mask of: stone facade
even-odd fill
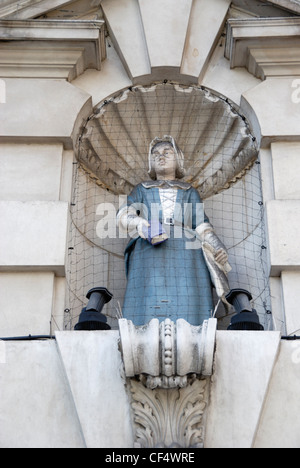
[[[299,342],[281,340],[281,335],[299,335],[300,325],[296,296],[300,276],[299,237],[300,204],[298,154],[300,146],[300,7],[296,1],[282,0],[263,2],[259,0],[151,0],[151,5],[145,0],[81,0],[77,1],[47,0],[17,2],[3,0],[0,9],[0,243],[0,338],[34,335],[56,335],[56,341],[0,341],[0,447],[133,447],[137,441],[132,416],[132,395],[137,393],[137,382],[126,376],[119,347],[120,331],[100,332],[82,332],[64,331],[68,261],[71,246],[69,237],[73,171],[79,136],[84,125],[98,104],[130,87],[168,80],[185,85],[203,86],[229,99],[248,121],[260,150],[261,179],[267,236],[268,278],[271,291],[273,326],[266,332],[236,332],[217,330],[213,374],[190,384],[202,398],[190,401],[199,416],[205,405],[205,416],[198,422],[203,431],[187,442],[177,437],[178,444],[197,445],[207,448],[224,447],[299,447],[300,425],[295,415],[299,406]],[[148,389],[136,398],[140,410],[148,391],[158,391]],[[170,426],[165,445],[171,444],[174,435]]]

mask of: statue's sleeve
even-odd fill
[[[204,209],[204,205],[196,189],[197,194],[193,194],[195,200],[197,200],[196,211],[195,227],[198,237],[201,241],[204,257],[210,273],[212,281],[215,286],[218,295],[227,306],[227,302],[224,296],[230,291],[227,275],[231,271],[231,267],[228,261],[222,264],[218,263],[215,258],[218,251],[222,250],[227,253],[227,249],[215,232],[213,227],[210,223],[209,219],[205,213]]]
[[[192,228],[195,230],[200,225],[204,223],[209,223],[209,219],[206,214],[204,208],[204,204],[200,196],[200,195],[196,189],[191,189],[191,194],[189,199],[189,203],[191,203],[192,209]]]
[[[148,224],[143,215],[143,211],[142,196],[140,186],[136,186],[131,193],[127,198],[127,200],[124,204],[119,210],[117,216],[117,222],[120,229],[127,231],[133,230],[134,231],[138,231],[141,224]]]

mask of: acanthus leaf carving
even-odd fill
[[[135,448],[203,448],[204,444],[205,412],[208,402],[208,379],[201,380],[193,376],[189,378],[188,385],[182,388],[166,389],[148,389],[142,382],[133,379],[129,381],[133,400],[132,405],[134,416],[135,444]]]

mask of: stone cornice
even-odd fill
[[[63,78],[71,81],[81,74],[88,68],[100,70],[102,61],[106,58],[106,52],[104,30],[104,21],[98,21],[34,20],[0,20],[0,77],[5,78],[11,77],[40,78]]]
[[[300,18],[253,18],[245,20],[237,19],[229,20],[227,26],[227,38],[225,55],[230,61],[231,68],[240,67],[246,67],[250,73],[259,78],[264,79],[270,76],[290,76],[299,75],[300,67],[300,58],[299,54],[300,40]]]
[[[300,14],[300,4],[299,0],[268,0],[268,3],[270,3],[274,5],[290,11]]]
[[[17,1],[12,1],[8,4],[3,7],[0,7],[0,18],[21,19],[28,19],[36,17],[44,14],[54,9],[63,7],[68,4],[72,3],[73,0],[19,0]]]
[[[40,16],[54,10],[59,9],[74,2],[74,0],[9,0],[11,1],[4,0],[4,6],[0,6],[0,18],[23,19],[28,19]],[[270,6],[278,7],[297,14],[300,14],[300,0],[259,0],[267,5],[270,4]]]

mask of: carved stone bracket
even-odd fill
[[[202,326],[194,327],[181,318],[175,323],[168,319],[161,323],[156,319],[151,320],[148,325],[136,328],[132,322],[122,318],[119,322],[120,332],[120,340],[125,372],[132,397],[132,406],[135,436],[135,446],[140,448],[179,447],[185,448],[192,447],[202,448],[204,443],[205,424],[210,382],[209,376],[213,374],[213,363],[215,347],[217,319],[211,319],[204,322]]]
[[[196,327],[191,325],[181,318],[175,323],[168,319],[161,323],[156,319],[151,320],[148,325],[141,327],[135,327],[133,323],[122,318],[119,323],[122,351],[126,377],[131,378],[142,374],[147,386],[152,389],[157,387],[166,388],[183,387],[187,385],[187,375],[194,374],[201,376],[212,376],[217,320],[213,319],[204,322],[202,326]]]

